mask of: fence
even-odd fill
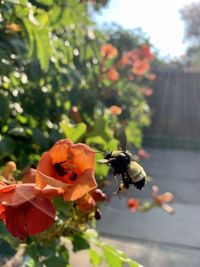
[[[200,149],[200,73],[192,73],[173,71],[166,70],[168,71],[163,71],[157,72],[157,78],[152,87],[154,89],[154,93],[148,100],[150,106],[152,110],[152,125],[147,129],[145,129],[144,140],[144,145],[149,146],[155,146],[195,149]]]

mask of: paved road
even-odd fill
[[[106,205],[103,211],[103,218],[98,224],[98,228],[103,235],[109,239],[109,242],[114,244],[119,248],[123,250],[130,256],[137,260],[146,267],[200,267],[200,152],[178,150],[154,149],[146,149],[152,154],[151,158],[143,163],[146,171],[152,176],[153,180],[160,188],[161,192],[171,191],[175,197],[174,207],[176,211],[175,215],[171,216],[167,214],[161,209],[155,209],[147,213],[140,213],[132,214],[126,207],[126,199],[131,196],[135,197],[137,196],[148,199],[150,195],[151,185],[147,186],[144,192],[138,192],[133,188],[120,200],[115,196],[110,203]],[[113,190],[116,185],[112,185],[109,190]]]

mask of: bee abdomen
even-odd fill
[[[132,160],[128,167],[127,172],[132,181],[132,182],[137,189],[142,190],[145,185],[146,181],[146,174],[144,170],[141,165],[140,166],[137,162],[133,161]]]
[[[143,190],[144,185],[145,187],[146,181],[145,177],[143,177],[140,181],[134,182],[133,183],[136,188],[140,190]]]

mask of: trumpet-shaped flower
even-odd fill
[[[51,202],[51,198],[52,199],[62,192],[58,189],[48,186],[43,189],[36,188],[34,184],[17,184],[7,185],[0,183],[0,218],[5,224],[8,231],[15,237],[17,237],[23,240],[28,236],[32,236],[41,232],[49,228],[53,224],[56,212]]]
[[[64,200],[69,201],[73,201],[79,199],[92,190],[97,187],[94,175],[94,164],[95,152],[88,147],[87,145],[79,143],[80,144],[74,144],[69,140],[65,139],[59,141],[48,151],[43,154],[38,164],[36,176],[36,183],[38,187],[42,188],[48,185],[55,187],[62,188]]]

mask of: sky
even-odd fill
[[[149,38],[150,42],[160,51],[159,54],[164,57],[168,57],[175,58],[183,55],[187,45],[183,40],[184,38],[184,24],[180,16],[179,10],[184,6],[193,2],[199,2],[196,0],[110,0],[109,4],[104,8],[100,12],[96,17],[97,22],[100,24],[115,22],[124,27],[124,28],[133,29],[139,27],[143,30]]]

